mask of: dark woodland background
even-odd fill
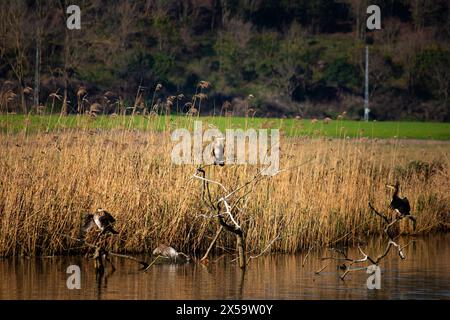
[[[405,119],[450,121],[449,89],[450,85],[450,13],[448,0],[408,0],[362,1],[301,0],[295,1],[223,0],[71,1],[56,0],[40,1],[0,1],[0,87],[3,99],[9,99],[2,112],[30,112],[34,109],[33,98],[36,47],[40,49],[40,79],[39,102],[47,109],[52,93],[67,95],[67,105],[59,101],[58,108],[66,108],[69,113],[76,113],[76,95],[81,86],[86,88],[88,103],[99,103],[108,112],[113,112],[110,103],[116,98],[131,104],[140,85],[144,88],[143,100],[147,104],[152,100],[155,87],[159,82],[163,88],[156,93],[156,100],[181,93],[188,97],[194,93],[200,80],[212,83],[202,113],[211,113],[229,101],[239,116],[244,99],[251,94],[255,96],[253,103],[257,116],[271,116],[332,117],[345,110],[351,118],[360,119],[363,110],[364,74],[364,46],[370,45],[370,91],[372,119]],[[375,3],[382,8],[382,30],[366,31],[366,7]],[[66,9],[72,3],[81,7],[81,30],[67,30],[66,25]]]

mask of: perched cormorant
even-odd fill
[[[410,204],[406,196],[403,198],[399,197],[399,189],[400,185],[398,181],[397,181],[395,185],[385,185],[389,188],[393,189],[394,191],[391,202],[389,206],[390,209],[393,210],[401,216],[406,217],[413,221],[413,225],[414,231],[416,228],[416,221],[415,217],[412,216],[410,212],[411,210]]]
[[[97,226],[101,231],[100,235],[105,234],[109,232],[113,234],[119,234],[113,227],[115,220],[111,214],[105,210],[100,208],[93,214],[88,214],[85,218],[83,229],[86,232],[93,227]]]
[[[399,182],[397,181],[395,185],[387,185],[388,188],[394,189],[394,194],[393,192],[392,200],[389,206],[389,208],[395,211],[399,214],[403,216],[411,215],[410,214],[410,210],[411,210],[409,202],[407,198],[406,197],[402,198],[398,197],[399,191]]]

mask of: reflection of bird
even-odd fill
[[[217,165],[224,166],[224,144],[223,142],[224,138],[215,138],[214,140],[213,151],[214,161],[214,165]]]
[[[416,226],[416,221],[415,217],[411,216],[410,213],[411,209],[410,204],[406,196],[403,198],[399,197],[399,189],[400,185],[398,181],[397,181],[395,185],[385,185],[389,188],[393,189],[394,191],[391,202],[389,206],[390,209],[393,210],[401,216],[406,217],[407,217],[413,221],[414,230]]]
[[[105,234],[109,232],[113,234],[119,234],[113,227],[115,220],[111,214],[105,210],[100,208],[93,214],[88,214],[85,218],[83,227],[83,231],[87,232],[89,230],[93,227],[97,226],[101,231],[100,235]]]

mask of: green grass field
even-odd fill
[[[262,118],[224,117],[210,117],[162,116],[152,118],[140,116],[99,116],[95,118],[73,115],[62,117],[55,115],[38,116],[34,115],[29,116],[23,115],[0,115],[0,132],[13,134],[21,132],[31,133],[44,132],[50,132],[68,129],[123,129],[160,131],[168,129],[185,128],[193,128],[193,122],[197,120],[202,121],[204,129],[209,125],[215,126],[222,130],[229,128],[252,128],[256,129],[271,128],[279,129],[287,136],[299,136],[344,138],[348,137],[353,138],[365,137],[372,138],[429,139],[438,140],[450,140],[450,123],[420,122],[393,122],[389,121],[383,122],[368,122],[348,120],[333,120],[327,124],[319,120],[316,124],[308,120]]]

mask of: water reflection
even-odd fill
[[[248,270],[245,274],[231,261],[232,257],[225,257],[208,266],[193,263],[184,265],[155,265],[146,273],[139,270],[139,266],[131,261],[114,258],[113,262],[117,269],[113,274],[108,268],[102,276],[96,276],[93,267],[93,261],[80,257],[65,257],[30,259],[24,258],[0,259],[0,299],[450,299],[450,274],[448,265],[450,261],[450,234],[418,238],[405,249],[406,260],[400,260],[394,249],[380,265],[381,271],[381,290],[368,290],[366,286],[367,274],[363,271],[354,272],[348,275],[345,281],[341,281],[339,277],[342,272],[337,269],[338,263],[334,262],[319,275],[313,273],[324,265],[319,258],[327,254],[326,252],[312,252],[304,262],[304,255],[272,255],[252,260]],[[66,270],[72,263],[81,267],[81,290],[69,290],[66,286],[67,275]],[[374,240],[368,244],[367,251],[374,255],[385,247],[384,241]],[[349,255],[358,256],[356,249],[349,249]],[[409,240],[402,239],[403,245]]]

